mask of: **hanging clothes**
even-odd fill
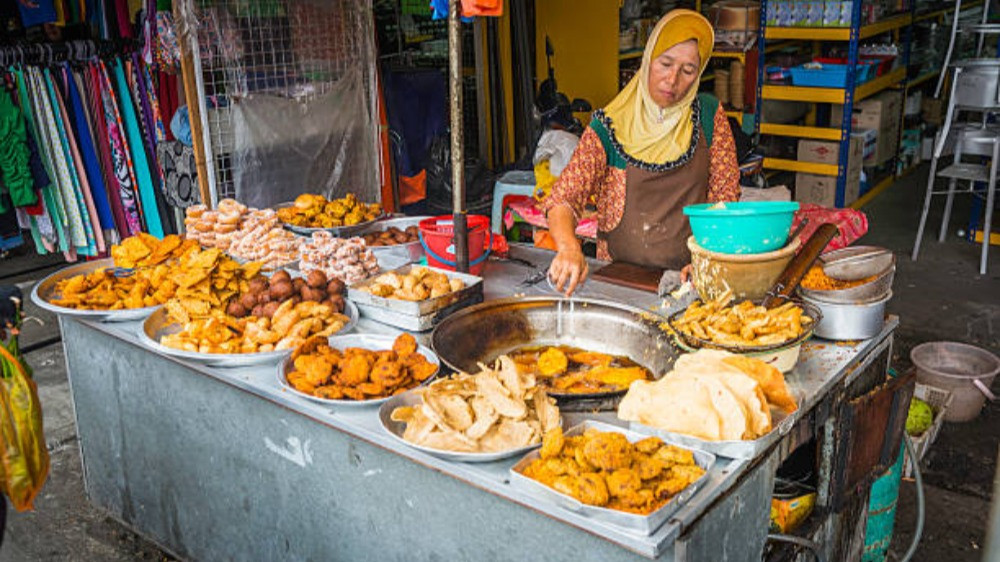
[[[7,91],[0,86],[0,177],[7,188],[12,208],[34,205],[38,202],[29,165],[30,154],[26,142],[26,135],[20,109],[16,106]],[[8,211],[5,201],[0,198],[0,213]]]
[[[78,89],[76,78],[71,72],[68,65],[63,66],[63,76],[67,94],[73,114],[78,143],[81,151],[88,183],[98,212],[101,229],[109,229],[114,228],[114,221],[103,177],[100,168],[90,132],[90,127]]]
[[[100,60],[98,76],[100,91],[105,118],[106,132],[108,136],[110,152],[113,158],[113,173],[119,185],[119,194],[126,217],[129,235],[135,235],[143,230],[135,185],[135,181],[124,133],[121,122],[117,105],[106,65]]]
[[[124,121],[128,139],[128,146],[137,148],[131,151],[131,155],[134,165],[135,175],[138,180],[139,192],[147,226],[147,232],[161,239],[164,235],[164,230],[160,220],[160,216],[155,192],[141,135],[133,106],[128,98],[129,92],[125,79],[122,61],[118,59],[113,67],[121,97],[121,106],[124,110],[122,117]]]

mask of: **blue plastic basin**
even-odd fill
[[[795,202],[747,202],[725,203],[723,208],[713,208],[716,204],[702,204],[686,206],[682,211],[688,216],[695,239],[700,246],[711,251],[729,254],[754,254],[768,252],[779,249],[785,245],[795,213],[799,208],[799,203]]]

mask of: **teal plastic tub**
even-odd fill
[[[755,254],[768,252],[780,249],[785,245],[795,213],[799,208],[799,202],[783,202],[763,201],[761,202],[742,202],[718,204],[702,204],[686,206],[683,211],[689,218],[693,234],[697,243],[707,250],[727,254]]]

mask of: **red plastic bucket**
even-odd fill
[[[443,215],[422,220],[419,224],[419,237],[426,254],[429,266],[450,270],[456,270],[457,266],[455,259],[453,233],[453,215]],[[491,251],[492,239],[492,233],[490,229],[490,219],[482,215],[469,215],[467,218],[468,226],[469,269],[471,274],[480,275],[485,265],[485,261]]]

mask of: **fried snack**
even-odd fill
[[[819,291],[825,291],[844,290],[860,286],[871,282],[877,279],[878,275],[872,276],[858,280],[850,281],[845,281],[834,279],[826,275],[821,266],[813,265],[809,270],[803,279],[800,284],[804,289]]]
[[[305,278],[293,279],[287,271],[282,270],[276,272],[269,278],[263,275],[256,276],[247,283],[247,288],[231,300],[226,308],[226,313],[237,318],[251,316],[271,318],[279,306],[286,301],[291,300],[298,302],[317,302],[330,306],[335,312],[343,313],[347,305],[344,299],[345,285],[338,280],[329,281],[322,271],[311,271]]]
[[[258,275],[260,268],[260,264],[253,262],[242,265],[227,257],[219,249],[211,248],[186,253],[170,269],[168,277],[178,288],[173,296],[165,305],[172,320],[185,324],[197,319],[201,319],[216,313],[221,315],[226,309],[232,297],[249,289],[249,281]]]
[[[451,278],[444,274],[422,266],[413,266],[406,275],[395,272],[390,272],[377,276],[371,284],[360,287],[362,291],[368,292],[376,296],[416,302],[439,297],[465,288],[464,282],[456,278]]]
[[[274,314],[273,318],[262,318],[252,317],[237,319],[226,315],[217,310],[210,310],[207,316],[193,319],[183,323],[182,328],[178,333],[163,336],[160,341],[163,346],[195,352],[229,354],[266,352],[297,347],[313,336],[327,337],[341,330],[349,320],[346,316],[335,312],[330,306],[312,302],[295,303],[290,300],[282,304]]]
[[[403,230],[396,227],[390,227],[383,231],[369,233],[362,236],[367,246],[370,247],[391,246],[416,242],[419,241],[419,230],[417,226],[411,226]]]
[[[189,239],[195,240],[203,247],[220,249],[224,251],[228,250],[239,227],[249,210],[246,206],[229,197],[218,202],[215,210],[208,210],[206,206],[199,204],[187,208],[185,214],[185,236]]]
[[[521,372],[537,377],[539,385],[544,387],[547,391],[558,394],[604,393],[626,390],[634,381],[652,379],[652,373],[627,358],[594,352],[590,352],[567,346],[527,347],[513,352],[512,358]]]
[[[520,374],[513,362],[508,356],[500,356],[493,369],[480,364],[481,371],[474,375],[462,373],[415,390],[421,398],[421,406],[396,408],[391,415],[393,420],[406,423],[403,439],[417,445],[447,451],[481,453],[506,451],[540,443],[545,433],[559,426],[560,416],[554,400],[535,384],[534,376]]]
[[[291,206],[282,208],[277,211],[279,219],[285,223],[297,226],[311,228],[328,228],[353,225],[374,220],[382,214],[381,204],[375,203],[368,204],[360,202],[355,194],[349,192],[345,197],[334,200],[327,200],[324,196],[315,194],[304,194],[297,197]]]
[[[636,422],[662,430],[712,441],[753,440],[772,430],[772,407],[790,413],[798,407],[779,370],[757,359],[744,357],[717,350],[701,350],[680,357],[675,363],[673,370],[656,382],[638,382],[632,385],[619,405],[618,417],[623,420]]]
[[[429,362],[423,354],[412,352],[403,357],[391,350],[373,351],[362,349],[338,350],[330,347],[324,337],[312,337],[294,351],[292,357],[294,370],[287,374],[286,379],[297,391],[328,399],[373,400],[391,396],[417,386],[431,377],[437,370],[437,366]],[[409,349],[411,344],[415,350],[416,342],[410,334],[403,334],[396,338],[393,347]]]
[[[170,264],[179,258],[198,249],[197,242],[182,239],[175,235],[169,235],[160,240],[143,232],[112,247],[111,252],[116,266],[135,270],[118,277],[108,270],[100,270],[87,274],[78,275],[59,282],[55,288],[59,296],[51,301],[54,305],[81,310],[110,310],[133,309],[163,304],[175,295],[178,286],[168,275],[173,269]]]
[[[360,238],[340,239],[325,231],[312,233],[312,237],[301,245],[299,251],[300,266],[303,272],[322,271],[331,279],[337,279],[348,285],[376,274],[379,268],[377,259]]]
[[[748,348],[777,345],[794,340],[812,327],[813,319],[804,313],[803,309],[790,301],[771,310],[747,300],[735,305],[729,305],[732,295],[731,291],[727,291],[719,299],[705,303],[695,300],[680,317],[673,322],[673,328],[695,341],[706,342],[731,347]]]
[[[238,228],[233,234],[227,252],[238,259],[261,262],[265,270],[274,270],[297,260],[303,239],[282,227],[275,211],[271,209],[251,209],[243,217]]]
[[[631,444],[624,434],[588,428],[581,436],[565,436],[561,428],[557,427],[545,434],[538,458],[527,465],[523,471],[524,475],[586,504],[644,515],[650,514],[669,502],[671,498],[702,476],[705,470],[696,464],[690,451],[666,444],[658,438],[650,437]]]

